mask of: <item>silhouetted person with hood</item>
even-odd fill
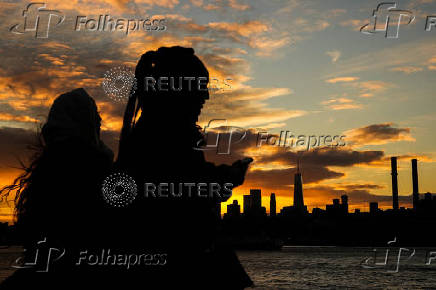
[[[23,174],[16,179],[12,185],[3,189],[1,193],[6,194],[16,189],[16,224],[24,242],[25,253],[24,262],[29,263],[35,259],[36,249],[40,249],[37,266],[18,270],[1,285],[0,289],[62,289],[67,286],[79,285],[86,280],[85,271],[79,273],[80,269],[74,265],[79,250],[101,247],[108,230],[106,226],[109,221],[105,219],[108,215],[104,213],[105,202],[101,196],[101,181],[112,169],[113,153],[100,139],[100,130],[101,120],[94,100],[82,89],[77,89],[60,96],[55,100],[50,110],[47,121],[42,129],[41,151]],[[47,264],[48,252],[49,247],[58,249],[51,253],[51,259],[58,257],[65,251],[62,257],[56,262],[51,261],[47,273],[42,272]],[[39,241],[46,241],[38,245]]]
[[[146,248],[159,253],[167,253],[167,265],[159,269],[145,269],[143,275],[143,284],[164,287],[183,287],[209,289],[242,289],[253,284],[240,264],[234,252],[217,248],[215,243],[216,221],[216,205],[230,197],[221,189],[221,195],[214,194],[210,197],[200,197],[196,194],[198,183],[233,184],[232,188],[242,184],[250,160],[238,161],[231,166],[225,165],[217,166],[206,161],[203,152],[198,149],[204,138],[197,123],[198,117],[205,102],[209,97],[207,86],[209,73],[192,48],[174,47],[162,47],[155,51],[149,51],[142,56],[137,65],[135,73],[137,88],[127,104],[121,137],[117,164],[118,168],[133,177],[138,184],[138,197],[126,210],[125,215],[127,226],[124,236],[127,245],[139,248]],[[148,197],[144,194],[149,188],[145,188],[144,183],[169,184],[166,191],[153,197],[150,191]],[[179,185],[193,182],[192,195],[189,196],[187,188]]]

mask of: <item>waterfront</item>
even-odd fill
[[[256,289],[436,289],[436,259],[429,265],[425,265],[425,254],[428,249],[416,248],[416,255],[407,261],[401,260],[398,273],[387,273],[387,271],[395,269],[398,250],[394,249],[390,253],[388,267],[379,267],[375,269],[365,269],[360,263],[368,257],[373,257],[373,248],[331,247],[286,247],[281,251],[239,251],[238,255],[246,270],[256,285]],[[381,262],[386,249],[378,248],[379,255],[376,262]],[[430,250],[436,251],[436,247]]]
[[[391,249],[387,267],[380,266],[374,269],[367,269],[361,265],[365,258],[373,257],[373,248],[365,247],[354,248],[350,247],[285,247],[280,251],[238,251],[238,255],[245,268],[256,285],[255,289],[436,289],[436,259],[429,265],[424,264],[429,260],[426,255],[430,250],[436,252],[436,248],[416,248],[415,255],[407,261],[407,254],[403,254],[398,273],[387,273],[396,269],[396,261],[398,253],[398,248]],[[0,248],[0,281],[14,272],[10,266],[13,262],[22,252],[21,247]],[[378,253],[377,262],[384,260],[385,248],[377,248]]]

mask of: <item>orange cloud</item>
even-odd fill
[[[20,116],[14,115],[7,113],[0,113],[0,121],[11,121],[22,122],[26,122],[37,123],[41,121],[37,119],[29,116]]]
[[[415,72],[423,71],[423,68],[414,66],[402,66],[400,67],[395,67],[391,69],[391,71],[402,72],[408,74],[417,73]]]
[[[338,110],[357,109],[362,109],[363,107],[363,105],[354,103],[354,101],[350,99],[346,98],[339,98],[337,99],[332,99],[325,101],[321,102],[321,104],[325,105],[329,108],[333,110]]]
[[[226,22],[212,22],[208,24],[209,27],[214,29],[219,30],[225,31],[230,33],[245,37],[251,36],[251,35],[269,31],[269,26],[264,23],[260,21],[254,20],[256,21],[248,21],[243,23],[239,23],[233,22],[234,23]]]
[[[332,78],[325,81],[328,83],[336,83],[347,82],[351,82],[355,81],[359,79],[358,77],[335,77],[337,78]]]
[[[238,10],[242,11],[246,10],[250,8],[250,5],[246,4],[241,4],[236,1],[238,0],[229,0],[228,3],[230,7],[236,10]]]

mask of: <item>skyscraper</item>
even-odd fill
[[[304,206],[302,182],[302,177],[299,166],[299,161],[297,164],[297,173],[295,173],[294,180],[294,194],[293,207],[298,211],[305,212],[306,210],[305,206]]]
[[[341,196],[341,207],[344,213],[347,214],[348,214],[349,209],[348,206],[348,196],[344,194],[344,195]]]
[[[251,195],[244,195],[243,198],[243,210],[244,214],[248,214],[251,209]]]
[[[255,210],[257,210],[261,208],[262,207],[261,202],[261,189],[250,189],[251,203],[251,208]]]
[[[378,206],[378,202],[370,202],[369,205],[370,213],[373,214],[377,213],[379,211]]]
[[[271,217],[276,216],[276,200],[275,193],[271,193],[270,200],[270,215]]]

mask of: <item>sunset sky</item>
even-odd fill
[[[34,138],[36,129],[45,119],[53,99],[63,93],[82,86],[96,100],[102,117],[103,140],[116,151],[124,105],[107,98],[101,86],[105,71],[123,65],[133,69],[143,52],[165,46],[179,46],[193,47],[213,77],[220,79],[230,78],[231,87],[212,94],[200,117],[200,125],[205,126],[210,119],[227,119],[228,125],[247,129],[249,138],[233,147],[230,155],[207,154],[208,159],[220,163],[229,163],[243,156],[252,156],[254,160],[247,175],[245,184],[234,191],[234,197],[242,206],[242,194],[248,194],[250,188],[262,188],[262,203],[269,210],[269,194],[275,191],[279,208],[292,204],[293,184],[297,155],[301,158],[305,202],[308,208],[321,207],[345,193],[349,196],[350,209],[368,210],[368,201],[378,201],[383,208],[391,208],[390,156],[398,156],[400,206],[410,206],[412,187],[410,158],[418,158],[420,193],[436,192],[436,138],[434,134],[436,118],[436,98],[433,93],[436,79],[436,29],[425,31],[427,15],[436,15],[436,0],[396,1],[398,9],[412,11],[416,18],[411,24],[401,23],[398,39],[385,38],[384,33],[364,34],[358,30],[369,21],[380,0],[291,0],[287,1],[203,0],[149,0],[61,1],[46,1],[47,9],[56,10],[65,15],[65,21],[57,26],[51,22],[48,38],[35,38],[35,31],[16,35],[8,30],[13,26],[24,22],[22,13],[29,1],[2,1],[0,12],[0,186],[8,185],[18,174],[16,156],[25,157],[27,144]],[[296,135],[345,135],[346,146],[338,148],[318,148],[298,153],[296,149],[265,145],[259,148],[255,146],[256,132],[267,131],[273,134],[287,130]],[[118,19],[165,18],[166,31],[134,31],[127,34],[122,31],[74,31],[76,16],[98,19],[100,14]],[[0,204],[0,221],[11,221],[13,202]]]

